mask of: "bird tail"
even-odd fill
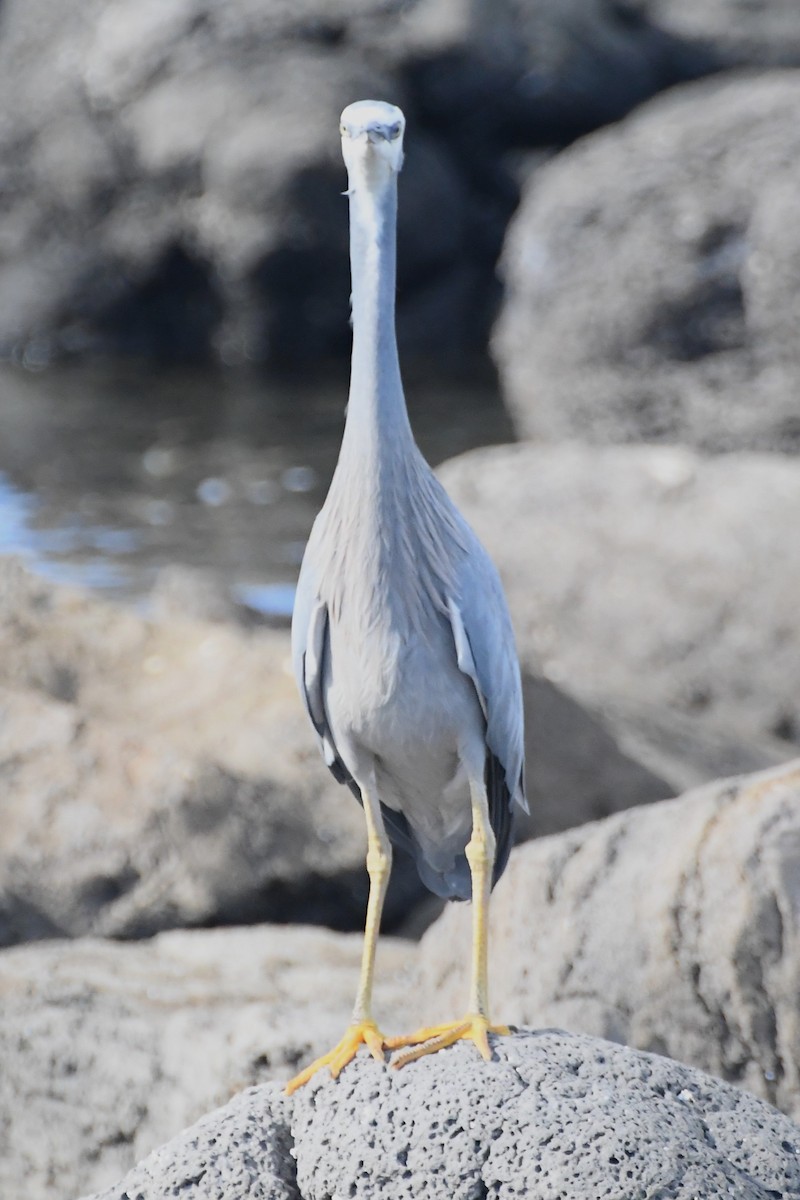
[[[433,893],[445,900],[470,900],[472,896],[471,874],[464,849],[457,852],[446,868],[430,861],[407,819],[402,813],[381,804],[381,810],[386,831],[394,847],[412,856],[423,884]],[[489,751],[486,758],[485,779],[490,819],[496,842],[495,859],[492,881],[493,888],[505,870],[514,840],[514,811],[504,769],[498,758]],[[346,782],[359,802],[363,803],[360,790],[354,780],[343,770],[341,782]]]
[[[492,889],[496,885],[505,870],[514,841],[514,809],[504,767],[496,756],[487,752],[485,778],[490,821],[496,840],[495,857],[492,879]],[[472,899],[472,885],[471,874],[465,852],[458,852],[446,870],[431,862],[415,838],[412,830],[402,815],[392,812],[391,818],[404,824],[405,848],[410,843],[420,877],[427,888],[442,899],[467,900]],[[387,830],[392,838],[392,831],[387,821]]]

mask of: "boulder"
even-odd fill
[[[800,154],[800,71],[788,70],[704,82],[677,89],[643,107],[620,124],[579,142],[532,174],[506,243],[503,260],[507,289],[503,312],[495,332],[494,350],[510,410],[521,435],[547,441],[575,438],[590,442],[680,442],[716,452],[735,449],[796,451],[800,448],[797,272],[800,242],[794,219],[794,164]]]
[[[399,326],[406,350],[459,357],[484,341],[498,299],[493,268],[518,191],[502,158],[510,144],[558,144],[621,114],[647,95],[715,65],[715,56],[652,27],[645,14],[624,13],[602,0],[548,0],[530,14],[511,0],[477,6],[462,0],[413,0],[400,9],[377,0],[333,4],[312,0],[290,6],[234,0],[222,8],[209,0],[63,0],[55,16],[46,0],[4,0],[0,30],[0,149],[5,173],[0,238],[0,350],[37,369],[57,355],[101,352],[167,359],[216,358],[227,364],[259,361],[303,363],[347,349],[349,281],[344,177],[336,121],[344,104],[370,94],[400,102],[408,109],[411,131],[401,197]]]
[[[493,1019],[517,1023],[553,1024],[675,1057],[744,1087],[797,1118],[800,1114],[800,1021],[796,999],[800,988],[800,759],[767,773],[715,783],[674,800],[612,816],[604,821],[517,848],[493,896],[490,968]],[[426,1022],[449,1018],[463,1009],[470,942],[469,913],[452,905],[424,937],[421,948]]]
[[[800,762],[789,768],[719,785],[517,848],[493,896],[490,954],[492,1009],[495,1018],[542,1027],[550,1024],[660,1052],[728,1079],[797,1117],[800,1113],[800,1025],[795,1008],[799,977]],[[244,1085],[281,1080],[336,1042],[350,1015],[360,958],[361,937],[307,928],[263,928],[173,931],[138,944],[89,939],[31,944],[0,952],[0,1195],[9,1200],[53,1200],[110,1185],[150,1150]],[[419,946],[387,937],[379,943],[374,1011],[384,1030],[398,1033],[463,1012],[470,947],[470,906],[452,904]],[[331,1092],[326,1076],[295,1095],[291,1121],[295,1131],[340,1105],[343,1086]],[[393,1110],[380,1077],[367,1077],[367,1093],[377,1087],[381,1111]],[[412,1097],[419,1090],[416,1066],[397,1075]],[[365,1082],[355,1067],[342,1078],[344,1087]],[[329,1160],[305,1156],[310,1174]],[[343,1151],[334,1139],[331,1158]]]
[[[548,1030],[521,1031],[496,1043],[494,1061],[485,1064],[471,1046],[461,1045],[394,1072],[362,1056],[338,1080],[309,1085],[288,1102],[274,1085],[249,1090],[166,1145],[94,1200],[164,1200],[178,1193],[187,1200],[213,1195],[238,1200],[253,1196],[281,1200],[327,1200],[331,1197],[424,1197],[459,1200],[480,1196],[583,1199],[588,1196],[672,1197],[676,1200],[725,1195],[745,1200],[800,1194],[800,1129],[784,1116],[745,1093],[670,1060],[625,1049],[597,1039]]]
[[[442,467],[441,478],[494,557],[505,583],[523,662],[528,671],[542,674],[607,720],[620,748],[679,785],[683,758],[686,784],[721,774],[754,769],[792,757],[800,740],[800,609],[800,542],[791,534],[789,514],[800,511],[800,463],[782,456],[741,454],[706,459],[684,447],[522,445],[475,451]]]
[[[11,559],[0,564],[0,754],[4,775],[4,834],[0,865],[0,944],[41,936],[95,934],[138,938],[167,927],[262,920],[315,922],[345,929],[362,926],[368,886],[365,869],[366,833],[360,808],[326,771],[303,712],[290,667],[287,632],[176,617],[159,621],[33,577]],[[389,928],[401,922],[425,893],[412,863],[398,854],[386,914]]]
[[[800,11],[793,0],[748,0],[748,4],[731,6],[729,0],[703,0],[702,5],[689,0],[633,0],[633,5],[651,21],[671,36],[712,47],[721,64],[727,66],[784,66],[800,64]]]
[[[96,939],[39,943],[0,952],[0,1194],[4,1200],[61,1200],[111,1185],[144,1155],[244,1087],[286,1077],[339,1040],[352,1011],[361,951],[361,937],[294,926],[168,932],[143,943],[122,944]],[[408,1010],[410,943],[384,938],[379,948],[375,1003],[387,1029],[409,1029],[414,1018]]]
[[[624,729],[619,740],[605,720],[595,715],[550,681],[526,671],[523,675],[523,699],[525,719],[526,790],[530,810],[529,814],[516,813],[516,841],[560,831],[632,806],[662,799],[673,794],[675,789],[668,762],[651,767],[646,747],[639,745],[623,750]]]
[[[288,631],[231,624],[225,599],[201,585],[197,597],[185,595],[193,577],[182,575],[178,589],[184,614],[200,609],[207,619],[179,613],[167,588],[159,589],[158,616],[149,617],[35,578],[12,560],[0,561],[0,761],[4,775],[4,833],[0,862],[0,945],[36,937],[94,935],[140,938],[169,927],[270,920],[319,923],[343,930],[363,925],[367,893],[365,826],[360,808],[324,767],[291,674]],[[520,823],[520,837],[548,832],[670,793],[670,783],[623,751],[605,727],[545,680],[528,679],[531,818]],[[385,928],[418,933],[435,915],[413,864],[397,852],[385,912]]]

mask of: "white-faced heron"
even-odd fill
[[[364,1042],[380,1061],[386,1049],[414,1046],[393,1060],[395,1066],[464,1038],[471,1038],[485,1058],[490,1058],[488,1034],[508,1031],[490,1022],[488,1007],[487,928],[490,891],[506,865],[511,846],[514,806],[525,808],[521,682],[512,629],[499,578],[491,560],[430,469],[413,440],[401,382],[394,325],[397,180],[403,157],[404,116],[400,109],[384,102],[362,101],[344,108],[340,128],[349,181],[353,338],[351,381],[343,443],[327,499],[313,526],[301,568],[292,626],[293,656],[299,687],[327,764],[338,781],[348,784],[364,808],[368,836],[367,867],[370,883],[361,974],[352,1020],[339,1044],[296,1076],[286,1088],[292,1092],[326,1064],[336,1077]],[[388,1039],[374,1022],[371,1003],[375,951],[394,844],[411,852],[423,882],[440,897],[473,900],[472,976],[468,1012],[461,1020]]]

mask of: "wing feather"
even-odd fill
[[[497,844],[494,872],[495,883],[504,870],[513,840],[513,807],[528,811],[524,787],[524,739],[521,683],[512,627],[499,577],[485,550],[464,521],[461,533],[469,548],[446,603],[458,667],[473,682],[486,722],[486,750],[485,777],[490,817]],[[326,675],[328,661],[329,613],[326,605],[320,600],[314,576],[313,556],[307,552],[301,569],[292,623],[293,660],[296,679],[311,721],[315,729],[326,764],[338,782],[346,784],[362,804],[360,788],[345,765],[335,743],[325,707]],[[405,816],[381,804],[385,827],[394,845],[417,857],[419,851]]]
[[[484,554],[481,572],[474,572],[472,581],[463,584],[459,600],[447,598],[458,666],[473,682],[486,722],[485,778],[489,815],[497,844],[492,884],[496,883],[505,869],[513,842],[513,810],[515,805],[528,812],[524,789],[524,735],[522,697],[518,662],[510,620],[499,580],[489,558]],[[478,575],[482,590],[476,590],[474,574]]]
[[[476,539],[462,569],[458,597],[448,597],[448,607],[459,669],[473,681],[485,717],[487,753],[498,763],[490,769],[494,785],[490,792],[497,792],[502,777],[507,793],[506,806],[515,805],[527,813],[528,809],[524,787],[524,730],[521,681],[512,625],[496,568]],[[490,804],[502,802],[500,796],[490,794]],[[493,827],[496,817],[500,822],[502,813],[493,814]]]
[[[310,577],[311,571],[301,569],[292,621],[292,639],[294,670],[301,696],[318,738],[325,763],[338,783],[347,785],[359,803],[363,805],[360,788],[340,756],[328,720],[324,701],[326,665],[328,661],[327,646],[329,631],[329,616],[327,607],[318,597]],[[411,855],[415,854],[415,846],[406,817],[381,803],[381,809],[386,830],[393,844]]]

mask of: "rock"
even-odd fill
[[[55,17],[45,0],[5,0],[0,38],[0,149],[5,169],[0,286],[0,350],[37,369],[57,355],[103,351],[164,359],[218,358],[225,364],[262,360],[303,363],[347,349],[349,284],[346,218],[336,122],[344,103],[373,93],[406,105],[412,127],[401,198],[399,328],[406,350],[458,358],[484,341],[497,300],[494,265],[518,192],[502,158],[511,144],[558,144],[619,115],[656,90],[716,66],[716,57],[650,26],[646,14],[619,11],[604,0],[548,0],[530,13],[510,0],[477,6],[448,0],[413,0],[399,9],[376,0],[332,4],[311,0],[284,8],[234,0],[223,9],[210,1],[63,0]]]
[[[341,928],[360,928],[366,904],[365,827],[358,805],[329,775],[319,756],[290,671],[287,632],[241,628],[177,617],[159,621],[38,580],[7,559],[0,566],[0,755],[4,776],[4,833],[0,867],[0,944],[41,936],[93,934],[135,937],[173,926],[265,920],[318,922]],[[425,894],[412,863],[397,855],[387,914],[388,928],[401,922]]]
[[[173,564],[159,569],[150,593],[148,608],[149,614],[157,620],[171,620],[177,617],[187,617],[201,621],[225,624],[233,623],[248,626],[265,622],[255,610],[238,601],[231,591],[213,571]],[[286,627],[285,620],[279,623]]]
[[[672,1055],[748,1088],[795,1116],[800,1114],[800,1025],[796,1010],[800,965],[797,925],[800,847],[799,762],[777,772],[721,784],[516,849],[492,900],[491,986],[494,1017],[543,1026],[551,1023]],[[9,1200],[50,1200],[108,1187],[142,1156],[240,1087],[281,1079],[337,1041],[350,1014],[360,957],[361,937],[308,929],[260,928],[161,933],[149,942],[121,944],[91,939],[33,944],[0,952],[0,1194]],[[397,939],[380,940],[374,1012],[387,1032],[399,1032],[464,1011],[470,907],[452,904],[418,947]],[[325,1079],[296,1095],[290,1121],[295,1132],[306,1128],[308,1153],[298,1155],[299,1168],[310,1180],[328,1154],[313,1122],[351,1119],[343,1095],[391,1112],[396,1078],[408,1105],[420,1094],[448,1094],[445,1076],[408,1070],[373,1077],[364,1061],[333,1091]],[[333,1138],[329,1154],[347,1164],[346,1145]],[[394,1163],[380,1137],[374,1152]],[[469,1047],[464,1064],[483,1068]],[[405,1168],[418,1169],[411,1150]]]
[[[636,6],[645,13],[649,20],[673,37],[712,46],[721,63],[727,66],[787,66],[800,64],[800,12],[792,0],[748,0],[747,5],[737,5],[732,20],[732,10],[727,0],[705,0],[701,5],[689,0],[635,0]]]
[[[587,447],[574,444],[493,448],[466,455],[442,467],[441,478],[494,557],[505,584],[523,662],[529,672],[543,674],[607,722],[619,748],[677,786],[717,774],[766,766],[791,757],[800,741],[800,617],[795,599],[800,593],[800,543],[790,535],[786,515],[800,510],[800,463],[777,456],[741,454],[705,459],[688,449],[672,447]]]
[[[607,820],[518,848],[493,896],[490,968],[494,1019],[519,1023],[555,1024],[671,1056],[743,1086],[796,1117],[800,1114],[800,1026],[796,999],[800,984],[800,759],[770,772],[708,785],[677,799],[611,816]],[[423,994],[429,999],[425,1020],[449,1019],[464,1006],[469,948],[469,913],[452,905],[422,941]]]
[[[287,1106],[279,1089],[252,1088],[242,1093],[222,1109],[212,1113],[153,1154],[132,1173],[134,1179],[127,1185],[135,1189],[138,1197],[174,1196],[180,1193],[231,1200],[238,1197],[254,1200],[297,1200],[296,1166],[293,1160],[290,1129],[286,1113]],[[113,1187],[108,1194],[120,1195],[120,1200],[129,1200],[127,1194]]]
[[[640,763],[656,776],[669,781],[672,795],[731,773],[746,774],[787,761],[796,753],[796,743],[776,737],[728,730],[718,721],[700,722],[690,713],[681,713],[638,699],[627,703],[604,700],[599,706],[598,722],[626,758]],[[633,806],[629,803],[617,805],[612,811]]]
[[[632,806],[662,799],[674,793],[669,763],[650,768],[648,747],[639,743],[628,751],[611,731],[609,723],[595,716],[548,680],[523,672],[523,699],[525,715],[526,787],[530,813],[516,816],[517,841],[557,832]],[[624,726],[620,736],[633,742]]]
[[[140,938],[169,927],[266,920],[322,923],[334,928],[361,929],[366,905],[365,826],[359,806],[325,769],[290,674],[288,632],[225,624],[230,609],[215,591],[187,595],[195,576],[181,573],[177,580],[185,614],[201,606],[205,620],[182,614],[169,600],[174,588],[159,590],[158,616],[150,618],[33,578],[12,560],[0,561],[0,761],[4,775],[4,833],[0,864],[0,946],[36,937],[94,935]],[[526,680],[532,816],[520,823],[520,837],[532,836],[669,794],[670,784],[625,752],[603,726],[546,681]],[[397,852],[385,914],[385,928],[420,933],[435,915],[412,863]]]
[[[494,1062],[485,1064],[471,1047],[461,1044],[395,1073],[363,1056],[339,1078],[305,1088],[288,1103],[274,1085],[249,1090],[161,1149],[95,1200],[164,1200],[178,1192],[187,1200],[213,1195],[238,1200],[253,1196],[313,1200],[336,1196],[461,1198],[559,1195],[565,1200],[613,1194],[643,1200],[645,1196],[691,1197],[724,1195],[749,1200],[800,1193],[799,1128],[753,1097],[687,1067],[590,1038],[547,1030],[521,1032],[496,1044]]]
[[[299,1066],[334,1045],[350,1018],[359,968],[361,937],[304,928],[260,928],[166,932],[145,943],[121,944],[92,939],[34,944],[0,952],[0,1193],[4,1200],[58,1200],[108,1186],[162,1142],[243,1087],[273,1079],[284,1080]],[[414,1019],[408,1005],[411,945],[397,939],[383,939],[379,947],[375,1005],[388,1029],[409,1029]]]
[[[713,45],[674,36],[657,24],[643,6],[614,7],[600,0],[544,0],[535,6],[520,5],[513,0],[483,0],[477,3],[431,0],[417,6],[417,21],[409,26],[409,74],[412,96],[424,119],[447,131],[453,149],[463,154],[467,145],[482,147],[558,146],[623,115],[652,94],[722,65]],[[414,44],[416,29],[435,39],[435,51],[428,40],[423,54]]]
[[[520,434],[541,440],[684,442],[711,451],[738,449],[796,451],[800,446],[797,394],[800,383],[796,278],[800,247],[793,219],[795,188],[793,165],[800,153],[800,72],[785,70],[690,85],[648,104],[619,125],[584,140],[545,165],[531,177],[503,253],[507,296],[493,344],[507,399]]]

